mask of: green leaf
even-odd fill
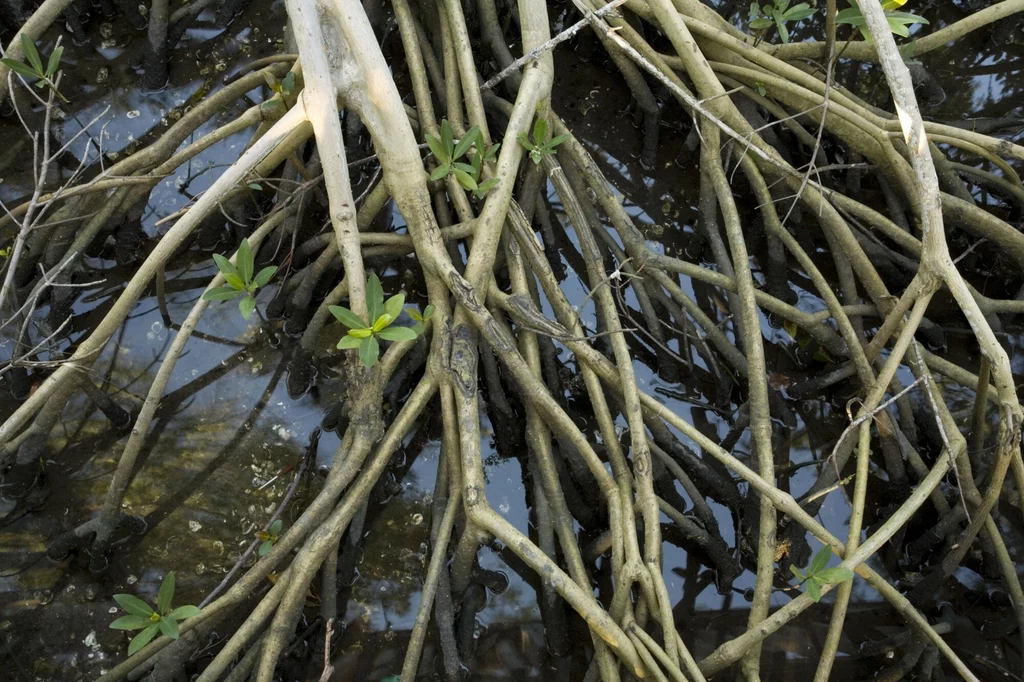
[[[847,24],[855,26],[860,26],[864,25],[866,21],[858,9],[854,7],[849,7],[836,13],[836,24]]]
[[[258,556],[262,557],[270,552],[273,546],[273,542],[269,539],[262,542],[258,550]]]
[[[125,611],[132,615],[148,617],[154,613],[153,608],[148,604],[134,595],[126,594],[116,594],[112,597],[121,607]]]
[[[252,182],[246,185],[250,190],[257,191],[262,191],[263,189],[262,185],[258,183]]]
[[[278,269],[276,266],[267,266],[259,271],[255,276],[252,283],[257,287],[264,287],[272,278]]]
[[[799,568],[792,564],[790,564],[790,570],[797,579],[802,582],[806,577],[805,575]]]
[[[362,342],[362,338],[353,336],[347,334],[342,336],[337,345],[337,349],[350,349],[359,347]]]
[[[173,640],[177,640],[179,635],[179,630],[177,621],[169,618],[162,618],[159,623],[159,628],[162,633]]]
[[[447,119],[443,119],[441,126],[441,144],[445,152],[445,161],[449,162],[454,159],[454,132],[450,124]]]
[[[213,258],[220,272],[225,275],[231,274],[237,276],[239,275],[238,270],[230,260],[220,254],[214,254]]]
[[[120,630],[138,630],[148,627],[152,622],[150,617],[134,615],[123,616],[110,623],[109,628]]]
[[[530,158],[536,165],[540,165],[542,163],[544,156],[546,152],[542,149],[538,148],[534,148],[534,149],[530,151]]]
[[[459,162],[453,166],[457,171],[461,171],[470,175],[474,177],[478,170],[475,166]]]
[[[28,78],[39,78],[39,74],[35,73],[30,66],[22,62],[8,58],[2,58],[0,62],[18,74]]]
[[[426,143],[434,156],[440,164],[445,165],[450,164],[451,160],[440,140],[429,134],[425,135]]]
[[[402,292],[389,298],[384,305],[384,312],[390,316],[392,320],[396,320],[401,314],[403,310],[405,301],[405,296]]]
[[[400,341],[413,340],[417,338],[417,333],[409,327],[395,326],[391,326],[379,332],[378,335],[382,339],[390,341]]]
[[[821,587],[817,581],[812,577],[805,583],[807,594],[811,597],[814,602],[819,602],[821,597]]]
[[[825,584],[838,584],[853,579],[854,573],[847,569],[837,567],[825,569],[818,573],[816,577],[819,581]]]
[[[814,556],[808,570],[809,575],[816,575],[827,567],[832,553],[831,547],[828,545],[824,545]]]
[[[201,611],[198,606],[190,605],[184,605],[173,610],[167,617],[175,620],[180,621],[200,615]]]
[[[290,94],[294,86],[295,82],[295,72],[289,72],[283,79],[280,83],[280,87],[283,94]]]
[[[764,30],[772,26],[774,22],[770,19],[765,17],[761,17],[753,20],[749,24],[751,29],[758,30]]]
[[[478,126],[473,126],[459,141],[455,147],[452,156],[453,160],[462,157],[477,140],[483,138]]]
[[[379,278],[376,273],[371,273],[367,281],[366,288],[366,301],[368,320],[375,321],[382,315],[384,311],[383,307],[384,297],[382,286]]]
[[[570,134],[563,134],[552,138],[545,146],[549,149],[553,149],[570,139]]]
[[[173,571],[167,573],[159,588],[157,604],[157,612],[162,615],[169,611],[175,589],[175,576]]]
[[[20,36],[21,40],[21,44],[26,58],[31,65],[35,70],[37,75],[42,76],[45,74],[41,58],[34,42],[26,33],[22,32]]]
[[[790,41],[790,36],[789,31],[785,24],[785,20],[778,15],[776,17],[776,25],[781,39],[784,44],[788,44]]]
[[[278,519],[273,522],[268,530],[272,535],[280,535],[283,525],[282,519]]]
[[[373,335],[363,340],[360,346],[359,351],[360,360],[365,368],[370,368],[376,363],[379,356],[379,343]]]
[[[231,288],[240,292],[244,292],[248,289],[239,275],[224,273],[222,275],[227,283]]]
[[[64,48],[63,46],[58,46],[50,56],[49,58],[45,75],[48,79],[55,74],[59,67]]]
[[[216,287],[205,292],[202,296],[203,300],[211,301],[228,300],[232,299],[244,293],[231,287]]]
[[[889,19],[888,22],[891,34],[903,37],[909,37],[909,30],[905,24]]]
[[[435,181],[440,180],[446,177],[450,174],[451,170],[451,166],[444,164],[446,165],[440,165],[433,170],[430,175],[431,181]]]
[[[800,21],[813,15],[815,11],[808,3],[800,3],[784,11],[784,19],[791,21]]]
[[[499,184],[498,178],[492,178],[479,185],[477,189],[473,191],[476,196],[481,197],[488,191]]]
[[[411,318],[415,321],[421,323],[423,322],[423,318],[421,314],[416,308],[410,308],[405,311],[409,316]]]
[[[530,141],[525,133],[520,132],[517,138],[517,140],[521,146],[528,150],[532,151],[536,148],[534,144]]]
[[[538,116],[535,122],[533,133],[533,140],[536,145],[542,145],[545,141],[547,134],[547,128],[548,128],[546,119],[542,116]]]
[[[348,335],[349,336],[360,339],[365,339],[370,337],[373,332],[372,328],[362,328],[358,329],[353,329],[349,330]]]
[[[376,333],[381,331],[389,326],[393,320],[389,314],[383,312],[375,321],[371,329],[371,333]]]
[[[760,8],[757,2],[751,2],[749,10],[749,15],[748,13],[749,18],[754,19],[760,15]]]
[[[924,17],[907,12],[887,12],[886,17],[890,22],[897,21],[908,24],[929,24],[929,21]]]
[[[254,268],[254,258],[247,238],[242,240],[237,252],[235,261],[237,266],[239,276],[246,285],[251,282]]]
[[[143,630],[131,640],[128,650],[128,655],[131,656],[141,649],[155,637],[159,630],[159,625],[155,623]]]
[[[470,174],[462,170],[455,170],[455,176],[461,186],[468,190],[476,190],[478,186],[476,182]]]
[[[488,148],[483,158],[488,161],[492,161],[496,160],[498,152],[501,146],[501,143],[498,143]]]
[[[255,298],[251,294],[246,296],[239,301],[239,310],[244,320],[249,320],[255,310],[256,304]]]
[[[340,306],[329,306],[329,311],[344,325],[350,329],[359,329],[367,327],[367,323],[357,315],[347,308]]]

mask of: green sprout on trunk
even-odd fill
[[[545,156],[556,154],[556,148],[571,137],[567,134],[559,135],[547,140],[548,125],[543,116],[537,118],[533,131],[533,141],[529,139],[525,133],[520,132],[517,139],[520,145],[529,151],[529,156],[536,165],[540,164]]]
[[[760,7],[756,2],[751,2],[749,14],[750,20],[750,28],[760,32],[764,31],[774,25],[777,29],[782,42],[788,44],[790,40],[790,34],[787,24],[792,21],[800,21],[813,15],[815,11],[809,3],[801,3],[791,6],[790,0],[774,0],[774,4],[766,4]]]
[[[228,286],[216,287],[205,292],[201,298],[207,301],[231,300],[240,296],[244,297],[239,302],[239,309],[244,319],[249,320],[256,307],[255,293],[269,282],[277,271],[277,266],[267,266],[254,275],[254,257],[247,239],[243,239],[238,249],[235,264],[222,255],[215,253],[213,257]]]
[[[329,310],[348,330],[347,334],[341,338],[337,345],[338,349],[359,349],[359,357],[364,367],[369,368],[375,365],[380,353],[379,340],[394,341],[415,340],[422,332],[424,323],[433,311],[429,306],[427,315],[413,317],[420,323],[415,327],[391,326],[403,312],[405,298],[404,294],[398,294],[385,301],[381,282],[375,273],[370,275],[366,285],[366,300],[369,323],[349,309],[341,306],[330,306]]]
[[[481,174],[484,162],[494,162],[500,143],[484,149],[483,136],[478,127],[474,126],[456,143],[454,139],[454,131],[446,119],[441,122],[441,139],[426,134],[426,141],[437,161],[438,165],[430,175],[432,181],[442,180],[453,174],[461,186],[479,198],[483,197],[486,192],[498,184],[498,180],[494,178],[481,182]],[[464,156],[469,159],[471,163],[459,162]]]
[[[826,545],[819,550],[805,573],[794,565],[790,566],[791,572],[806,588],[807,594],[816,602],[820,601],[822,588],[827,585],[837,584],[853,579],[854,573],[848,569],[840,568],[826,568],[832,553],[830,546]]]
[[[68,100],[59,92],[53,79],[58,71],[64,48],[58,45],[50,55],[44,68],[42,58],[31,38],[26,33],[21,33],[20,38],[21,44],[27,63],[8,58],[0,59],[3,64],[16,73],[24,77],[38,79],[34,86],[40,89],[47,87],[60,99],[67,104]]]
[[[289,72],[284,78],[279,80],[271,73],[265,71],[264,78],[266,83],[270,90],[277,95],[280,95],[280,99],[272,99],[265,101],[261,104],[262,108],[267,109],[278,106],[284,105],[287,97],[291,94],[294,89],[295,83],[295,72]]]
[[[258,550],[258,556],[262,557],[269,553],[281,534],[283,525],[281,520],[277,518],[266,531],[257,531],[256,538],[262,542]]]
[[[130,642],[128,656],[133,655],[161,633],[175,640],[179,637],[179,622],[200,615],[201,610],[193,605],[181,606],[172,610],[171,606],[175,587],[175,579],[173,571],[166,575],[159,588],[156,609],[134,595],[126,594],[115,594],[114,599],[128,615],[118,618],[108,626],[112,629],[131,631],[142,630]]]

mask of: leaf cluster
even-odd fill
[[[267,266],[254,275],[254,257],[247,239],[243,239],[237,251],[236,264],[232,264],[230,260],[217,253],[213,257],[218,267],[228,286],[216,287],[205,292],[201,298],[208,301],[230,300],[240,296],[244,296],[239,302],[239,309],[244,319],[248,320],[254,311],[256,303],[254,294],[271,280],[277,270],[277,266]]]
[[[114,599],[128,615],[117,618],[108,626],[112,629],[132,631],[141,630],[130,642],[127,655],[131,656],[151,641],[159,632],[175,640],[179,637],[179,622],[200,615],[201,610],[193,605],[187,605],[172,609],[171,606],[175,589],[175,577],[173,571],[166,575],[159,588],[156,609],[134,595],[126,594],[115,594]]]
[[[261,106],[266,109],[277,106],[284,105],[286,97],[290,95],[294,89],[295,83],[295,72],[290,72],[279,80],[273,73],[265,72],[264,77],[266,83],[270,90],[276,94],[281,96],[280,99],[271,99],[264,102]]]
[[[559,135],[547,140],[548,127],[547,122],[543,116],[538,116],[534,125],[532,142],[523,131],[519,133],[518,140],[519,144],[527,150],[531,159],[536,165],[540,164],[545,156],[556,154],[556,148],[570,138],[568,134]]]
[[[262,557],[269,553],[273,546],[281,535],[283,524],[281,520],[277,518],[270,526],[267,531],[259,531],[255,534],[257,539],[262,541],[258,551],[258,556]]]
[[[376,364],[380,351],[379,340],[394,341],[414,340],[422,333],[424,324],[433,313],[433,306],[428,306],[423,316],[409,310],[409,315],[418,323],[415,327],[392,326],[404,309],[405,295],[400,293],[385,300],[381,283],[377,275],[373,272],[368,279],[366,286],[366,300],[369,322],[344,306],[330,306],[329,309],[338,321],[348,328],[347,334],[340,339],[337,345],[338,349],[359,349],[359,357],[364,367],[369,368]]]
[[[22,47],[27,63],[8,58],[1,58],[1,62],[13,71],[24,77],[38,79],[35,84],[38,89],[48,87],[64,102],[68,101],[57,89],[53,79],[59,68],[64,48],[60,45],[50,54],[44,69],[43,60],[32,39],[23,32],[20,37]]]
[[[774,4],[766,4],[760,7],[757,2],[752,2],[749,10],[750,27],[757,31],[763,31],[774,25],[777,29],[782,42],[788,44],[790,40],[790,35],[787,23],[795,21],[800,21],[813,15],[816,10],[809,4],[804,2],[790,6],[790,0],[774,0]]]
[[[840,568],[827,568],[832,552],[830,546],[825,545],[815,555],[805,573],[794,565],[790,566],[791,571],[800,582],[805,585],[807,593],[816,603],[820,600],[822,588],[827,585],[837,584],[853,579],[854,573],[848,569]]]
[[[909,37],[909,26],[916,24],[928,24],[929,20],[909,12],[898,11],[908,0],[880,0],[891,33],[901,37]],[[857,6],[853,5],[837,13],[836,24],[846,24],[856,27],[867,44],[871,44],[872,40],[866,25],[866,20]],[[910,55],[904,54],[905,60]]]
[[[428,134],[425,140],[439,164],[430,175],[432,181],[442,180],[453,174],[461,186],[479,198],[499,183],[495,177],[481,183],[481,175],[484,162],[493,162],[496,157],[500,144],[484,148],[483,137],[479,127],[474,126],[456,143],[454,139],[454,132],[449,122],[445,119],[441,121],[440,139]],[[471,163],[459,161],[465,156]]]

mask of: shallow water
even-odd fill
[[[294,400],[284,382],[287,345],[272,349],[254,325],[246,325],[231,305],[212,305],[175,369],[126,499],[125,511],[145,518],[148,531],[117,548],[109,569],[99,576],[89,573],[87,556],[52,564],[43,554],[48,540],[98,511],[125,435],[114,430],[81,394],[71,402],[47,446],[45,494],[0,509],[0,655],[13,680],[93,679],[123,657],[127,638],[107,627],[117,610],[111,595],[127,591],[151,600],[167,570],[177,574],[176,603],[198,603],[223,577],[286,493],[310,435],[331,404],[332,380]],[[69,113],[58,134],[66,139],[106,110],[93,134],[110,160],[164,130],[174,111],[245,62],[280,50],[281,3],[258,2],[223,31],[206,12],[174,53],[169,87],[160,93],[140,94],[130,64],[141,48],[142,36],[121,19],[89,25],[91,44],[67,49]],[[392,461],[388,485],[370,504],[355,579],[338,597],[346,604],[344,632],[335,649],[335,680],[378,680],[398,672],[416,613],[439,449],[439,424],[430,418]],[[684,148],[689,122],[672,101],[665,104],[658,161],[650,172],[639,165],[640,129],[627,124],[629,93],[583,36],[581,48],[555,53],[560,79],[553,105],[595,155],[651,243],[672,253],[687,253],[695,232],[697,189],[695,160]],[[567,658],[548,655],[533,577],[497,547],[480,552],[480,567],[505,574],[508,587],[490,592],[476,622],[476,657],[470,665],[473,680],[581,679],[585,667],[579,643]],[[1019,113],[1021,26],[1018,20],[1004,45],[979,34],[922,60],[946,92],[925,113],[942,121]],[[664,572],[682,635],[698,658],[745,630],[748,604],[743,592],[754,585],[750,568],[734,582],[734,593],[722,596],[699,575],[700,564],[682,549],[666,542]],[[126,405],[139,405],[174,333],[164,326],[155,298],[146,296],[95,365],[94,381]],[[1015,639],[984,639],[980,627],[1008,614],[998,583],[961,568],[960,586],[942,597],[954,605],[956,636],[948,641],[968,664],[998,680],[1020,655]],[[865,679],[892,663],[891,657],[861,655],[859,645],[903,632],[902,620],[862,582],[858,580],[833,679]],[[716,438],[725,437],[733,405],[699,380],[670,384],[655,371],[652,351],[636,338],[636,376],[667,405]],[[231,162],[249,139],[249,130],[216,145],[156,187],[140,223],[148,239],[162,232],[158,222],[209,186],[217,171],[205,168]],[[765,643],[763,670],[766,680],[802,680],[814,669],[830,615],[829,598]],[[798,422],[788,433],[791,460],[795,465],[825,458],[846,423],[845,399],[833,396],[791,402]],[[531,533],[531,519],[520,461],[499,447],[489,422],[483,425],[488,500],[518,528]],[[104,281],[86,290],[75,306],[74,339],[86,333],[116,297],[129,273],[106,252],[86,262]],[[168,308],[172,320],[182,321],[214,270],[208,254],[191,253],[167,270]],[[792,342],[786,332],[761,319],[769,364],[796,382],[802,375],[787,356]],[[566,292],[577,303],[586,297],[573,231],[561,233]],[[289,679],[317,679],[321,662],[309,641],[282,666]],[[820,511],[820,521],[844,538],[849,509],[842,495],[832,493]],[[25,163],[4,168],[0,200],[14,202],[30,185]],[[286,526],[320,486],[317,478],[304,480],[283,516]],[[875,68],[857,76],[840,70],[842,81],[856,80],[864,96],[884,86]],[[960,12],[953,3],[921,2],[914,11],[949,21]],[[813,484],[817,469],[808,465],[793,472],[788,486],[797,495]],[[318,465],[327,465],[338,448],[338,435],[327,431],[320,440]],[[804,280],[791,281],[807,311],[824,307]],[[735,543],[732,512],[712,502],[727,544]],[[25,134],[11,119],[0,120],[0,138],[9,149]],[[1003,528],[1015,559],[1024,547],[1019,520]],[[248,104],[241,102],[198,131],[196,137],[239,114]],[[0,419],[15,408],[6,390],[0,393]],[[432,638],[423,657],[425,671],[439,654]],[[971,393],[950,391],[949,399],[970,406]],[[554,216],[565,221],[553,189],[548,190]],[[790,593],[775,591],[773,606],[788,604]],[[706,288],[683,280],[684,290],[699,296]],[[749,456],[749,438],[743,437],[734,451]],[[1001,210],[1000,199],[987,195],[981,198]],[[1015,352],[1020,333],[1006,337]],[[994,281],[985,293],[1000,293]]]

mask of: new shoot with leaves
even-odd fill
[[[916,24],[929,24],[928,20],[920,16],[908,12],[898,11],[908,0],[880,0],[890,30],[893,34],[904,38],[909,37],[909,26]],[[866,20],[857,6],[853,4],[852,6],[838,12],[836,18],[836,24],[847,24],[857,28],[865,41],[871,45],[872,40],[866,25]],[[900,49],[905,59],[910,58],[906,49]],[[908,47],[912,53],[912,44]]]
[[[254,257],[247,239],[243,239],[238,249],[235,264],[222,255],[215,253],[213,257],[228,286],[216,287],[205,292],[201,298],[208,301],[231,300],[242,295],[243,297],[239,304],[240,311],[244,319],[249,320],[256,307],[255,293],[272,279],[277,270],[277,266],[267,266],[254,275]]]
[[[267,109],[285,104],[288,96],[292,93],[295,83],[295,72],[290,72],[279,80],[272,73],[265,73],[264,78],[270,90],[281,97],[264,101],[261,105],[262,108]]]
[[[500,144],[484,148],[482,133],[477,126],[472,127],[456,144],[454,137],[454,131],[446,119],[441,122],[441,140],[428,134],[426,138],[427,143],[438,163],[437,168],[429,175],[432,181],[442,180],[453,174],[461,186],[479,198],[483,197],[487,191],[498,184],[498,180],[494,178],[481,182],[482,169],[485,162],[494,162]],[[465,156],[471,161],[467,164],[458,160]],[[468,157],[471,148],[474,152]]]
[[[543,116],[538,116],[533,129],[533,141],[529,139],[525,133],[520,132],[517,139],[520,145],[529,151],[529,156],[536,165],[540,164],[545,156],[555,154],[558,146],[569,139],[569,135],[560,135],[546,140],[548,130],[546,121]]]
[[[424,324],[433,313],[433,306],[428,306],[424,315],[414,314],[410,310],[410,316],[419,323],[413,327],[391,326],[403,312],[405,297],[403,293],[391,297],[385,302],[381,282],[374,272],[368,279],[366,287],[366,299],[368,316],[371,324],[347,308],[340,306],[330,306],[329,310],[348,330],[347,334],[341,338],[337,345],[338,349],[359,349],[359,357],[364,367],[369,368],[376,364],[380,351],[379,340],[394,341],[415,340],[423,331]]]
[[[832,553],[831,546],[825,545],[814,556],[806,573],[794,565],[790,566],[791,572],[806,588],[807,593],[816,603],[820,600],[822,587],[833,584],[837,584],[853,579],[854,575],[852,571],[841,568],[827,568]]]
[[[787,22],[800,21],[813,15],[816,10],[807,3],[801,3],[790,6],[790,0],[774,0],[774,4],[766,4],[760,7],[757,2],[751,2],[749,14],[750,22],[750,28],[761,33],[774,25],[777,29],[783,43],[790,43],[790,35]]]
[[[132,631],[141,630],[130,642],[128,656],[132,655],[154,639],[158,632],[176,640],[179,635],[179,622],[200,615],[200,609],[192,604],[172,609],[171,606],[175,589],[175,577],[173,571],[166,575],[159,588],[156,609],[134,595],[126,594],[115,594],[114,599],[128,615],[118,618],[108,626],[112,629]]]
[[[258,551],[258,556],[262,557],[269,553],[273,546],[281,535],[283,524],[281,520],[277,518],[266,531],[259,531],[255,534],[257,539],[262,541]]]
[[[42,58],[33,41],[23,32],[20,37],[21,44],[27,63],[22,62],[9,58],[0,59],[2,63],[16,73],[24,77],[38,79],[35,84],[37,88],[49,87],[58,98],[67,103],[68,101],[57,89],[54,79],[59,68],[64,48],[58,45],[50,55],[44,68]]]

